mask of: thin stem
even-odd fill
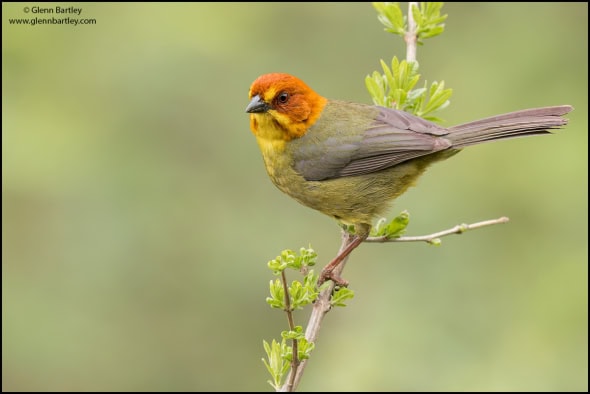
[[[292,351],[291,372],[287,381],[286,385],[288,389],[287,391],[294,391],[294,380],[300,363],[298,357],[298,347],[297,340],[295,337],[292,341]],[[287,282],[286,276],[284,270],[280,272],[281,274],[284,291],[285,299],[285,310],[287,315],[289,327],[291,331],[295,331],[295,326],[293,316],[290,299]]]
[[[407,46],[406,59],[407,62],[416,62],[417,44],[417,34],[416,32],[417,28],[416,23],[413,16],[412,9],[414,6],[418,7],[418,2],[408,2],[408,13],[407,17],[408,25],[408,29],[404,37],[404,42],[405,40]]]
[[[436,243],[439,238],[454,234],[461,234],[466,231],[492,225],[505,223],[509,221],[509,217],[501,217],[497,219],[488,220],[470,224],[461,224],[449,229],[427,235],[417,236],[410,236],[394,238],[388,238],[384,236],[380,237],[370,237],[365,240],[365,242],[381,243],[388,242],[419,242]]]
[[[284,290],[285,300],[285,310],[287,314],[288,321],[290,330],[294,330],[295,328],[293,317],[288,289],[287,281],[286,276],[284,271],[285,270],[281,271],[282,282]]]

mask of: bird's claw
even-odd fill
[[[336,286],[343,287],[347,287],[349,283],[348,281],[335,274],[334,274],[332,270],[327,270],[329,271],[323,270],[325,271],[322,271],[318,280],[318,287],[320,286],[328,280],[332,280]]]

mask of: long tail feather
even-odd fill
[[[453,144],[453,148],[460,148],[493,140],[541,134],[547,134],[551,130],[559,128],[567,124],[568,120],[562,116],[572,111],[573,107],[566,105],[558,106],[528,109],[491,117],[455,126],[449,128],[450,133],[444,137],[451,140]]]

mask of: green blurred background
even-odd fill
[[[371,4],[184,4],[2,3],[2,320],[2,386],[5,391],[88,390],[237,391],[271,390],[263,363],[262,339],[278,338],[287,318],[264,303],[271,274],[265,263],[286,248],[313,245],[324,265],[339,248],[339,229],[333,220],[300,205],[278,191],[268,179],[245,110],[250,82],[263,73],[278,71],[295,74],[324,96],[369,103],[363,77],[379,67],[379,60],[405,56],[403,40],[384,31]],[[389,216],[406,209],[413,214],[408,235],[426,234],[459,224],[509,215],[511,223],[444,239],[441,247],[413,244],[365,245],[354,252],[345,273],[357,295],[347,308],[332,311],[326,319],[315,352],[300,386],[301,390],[393,390],[397,391],[476,390],[586,391],[588,387],[587,262],[587,189],[588,5],[584,3],[448,3],[442,10],[449,14],[446,32],[417,50],[423,79],[442,80],[454,90],[451,106],[440,115],[450,125],[527,107],[566,104],[574,105],[569,127],[553,136],[515,140],[474,147],[430,169],[417,186],[397,200]],[[81,6],[83,17],[97,19],[95,26],[25,26],[9,24],[8,18],[39,16],[22,12],[24,7]],[[308,312],[296,315],[302,325]]]

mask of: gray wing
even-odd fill
[[[382,170],[414,158],[427,155],[451,147],[452,143],[444,137],[450,131],[435,124],[402,111],[380,107],[342,102],[338,102],[338,107],[328,104],[323,111],[331,121],[329,125],[320,118],[305,136],[294,142],[294,160],[295,168],[307,180],[318,181],[327,179],[366,174]]]

